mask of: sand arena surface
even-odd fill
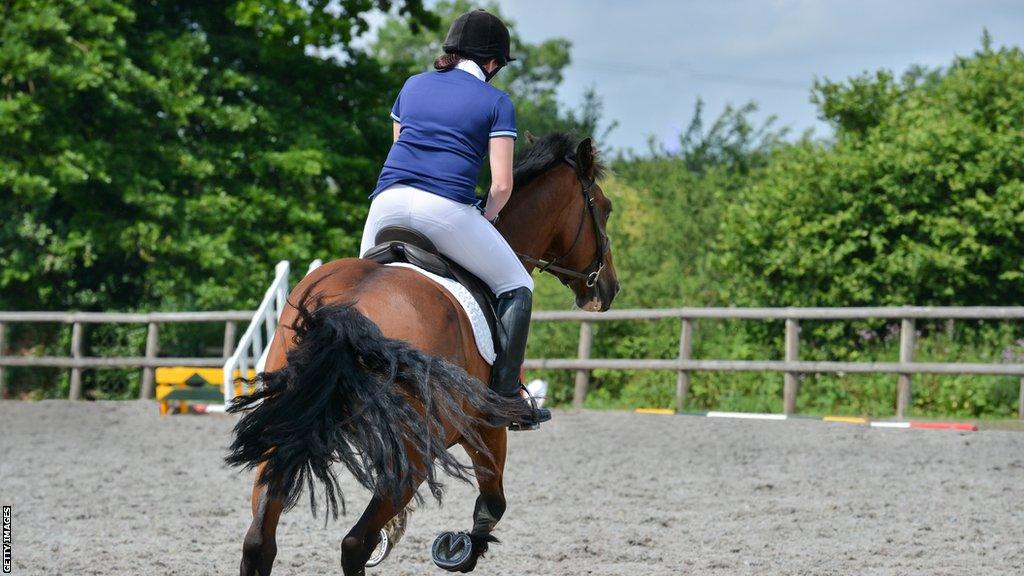
[[[891,574],[966,575],[1024,574],[1024,433],[1004,431],[960,432],[917,430],[884,430],[814,421],[764,422],[589,412],[559,412],[541,432],[513,434],[506,480],[509,509],[496,534],[504,541],[477,565],[476,574],[508,575],[729,574]],[[13,574],[153,574],[198,575],[237,573],[242,537],[249,523],[248,501],[252,475],[227,469],[221,462],[234,416],[159,417],[154,402],[53,403],[0,402],[0,503],[13,505]],[[274,574],[339,574],[339,541],[361,511],[367,496],[346,480],[349,515],[326,525],[302,507],[284,516],[278,535],[279,553]],[[469,529],[475,489],[452,481],[444,507],[428,504],[412,516],[407,536],[385,563],[368,574],[446,574],[431,564],[428,547],[438,531]]]

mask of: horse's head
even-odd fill
[[[591,311],[607,311],[619,289],[606,228],[613,207],[598,183],[603,171],[590,137],[575,145],[567,135],[555,133],[536,139],[517,162],[514,176],[517,188],[511,206],[509,222],[501,226],[502,231],[527,264],[556,276],[575,293],[577,307]]]

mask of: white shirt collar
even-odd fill
[[[486,81],[485,75],[481,67],[476,63],[471,60],[463,59],[456,66],[457,69],[462,70],[471,74],[482,81]]]

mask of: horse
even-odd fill
[[[507,429],[489,423],[510,416],[518,405],[488,390],[489,366],[476,349],[470,321],[454,297],[424,275],[404,267],[385,266],[365,259],[349,258],[331,261],[310,273],[291,291],[254,394],[236,399],[228,411],[241,414],[226,462],[257,471],[251,494],[252,521],[242,541],[241,576],[270,576],[277,550],[275,535],[280,515],[295,505],[304,486],[315,516],[320,486],[328,514],[337,517],[339,500],[344,513],[345,502],[331,464],[340,461],[373,496],[360,517],[341,542],[341,563],[345,576],[362,575],[386,525],[402,524],[423,482],[440,504],[443,491],[439,471],[479,486],[469,533],[445,533],[435,541],[435,563],[451,571],[470,572],[495,539],[491,533],[507,508],[502,479],[506,454]],[[591,311],[607,311],[619,288],[606,229],[612,206],[598,183],[603,171],[590,137],[578,142],[566,134],[554,133],[534,140],[516,160],[514,170],[515,189],[495,225],[528,268],[552,273],[574,292],[577,307]],[[441,541],[450,553],[461,545],[465,549],[459,564],[441,565],[437,550]],[[473,464],[463,464],[447,451],[457,443],[464,448]]]

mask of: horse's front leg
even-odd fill
[[[488,549],[490,543],[498,541],[491,534],[506,510],[506,501],[503,488],[503,473],[506,455],[507,433],[505,428],[484,428],[480,430],[485,445],[490,452],[491,458],[475,450],[466,443],[462,444],[472,460],[478,485],[480,492],[475,503],[473,517],[473,528],[468,534],[447,532],[443,533],[436,539],[432,548],[432,554],[435,564],[451,572],[469,572],[474,569],[478,560]]]
[[[270,576],[277,551],[276,540],[276,530],[283,507],[283,502],[270,496],[267,487],[261,484],[259,480],[262,469],[262,465],[257,469],[252,492],[251,502],[253,519],[243,541],[242,556],[240,567],[240,576]]]

